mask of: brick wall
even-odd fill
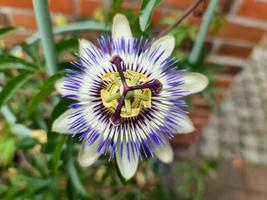
[[[232,79],[236,73],[242,69],[246,60],[254,46],[259,43],[264,35],[266,35],[267,23],[267,0],[221,0],[220,3],[219,11],[225,15],[226,22],[218,33],[209,33],[206,43],[209,48],[210,54],[208,62],[226,65],[227,69],[224,73],[220,73],[215,76],[216,80],[215,84],[218,89],[216,96],[217,101],[221,100],[225,91],[231,86]],[[32,9],[32,0],[0,0],[0,26],[11,25],[25,28],[15,35],[10,36],[4,39],[8,47],[22,41],[36,31],[36,24]],[[73,20],[78,17],[92,17],[95,12],[102,7],[102,1],[98,0],[49,0],[50,8],[53,14],[53,19],[60,14],[66,16],[69,21]],[[186,144],[197,138],[198,134],[205,125],[210,116],[210,112],[208,108],[206,99],[201,96],[195,95],[192,100],[195,105],[191,114],[195,124],[199,131],[192,135],[178,137],[176,142]],[[195,0],[166,0],[155,13],[154,18],[156,22],[163,16],[167,15],[172,11],[178,11],[177,16],[183,10],[192,4]],[[123,6],[135,9],[140,5],[140,1],[134,0],[128,0]],[[191,15],[190,22],[200,25],[201,19]]]

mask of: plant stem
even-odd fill
[[[55,177],[58,173],[59,162],[60,160],[61,154],[63,150],[63,147],[65,143],[67,140],[67,136],[65,135],[58,138],[58,142],[54,150],[53,151],[53,156],[51,161],[52,167],[52,172],[54,176],[55,174]]]
[[[35,15],[35,16],[40,34],[41,38],[41,42],[43,46],[46,63],[47,71],[50,76],[54,74],[55,74],[57,66],[57,58],[54,43],[52,29],[51,21],[49,12],[48,8],[48,4],[47,0],[33,0],[33,4]]]
[[[193,49],[189,57],[189,61],[191,64],[195,64],[199,58],[208,30],[210,23],[215,12],[218,4],[219,2],[219,0],[211,0],[211,1],[205,14],[203,18],[203,22],[200,28],[196,41],[195,41]]]
[[[197,0],[194,4],[185,11],[182,16],[177,19],[173,24],[165,29],[157,36],[158,38],[163,36],[170,32],[173,29],[177,26],[189,15],[200,5],[200,2],[201,4],[203,0]]]

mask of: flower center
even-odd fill
[[[127,94],[124,101],[124,105],[121,110],[120,117],[133,117],[139,114],[141,108],[151,108],[151,90],[147,88],[143,90],[139,89],[131,91],[127,91]],[[104,106],[114,112],[117,107],[120,99],[123,95],[125,89],[120,79],[118,72],[110,72],[112,73],[107,73],[102,76],[102,80],[103,80],[109,83],[107,88],[101,90],[101,98]],[[148,79],[145,75],[129,70],[127,70],[124,74],[125,79],[128,86],[135,86],[143,83],[148,81]]]
[[[142,108],[151,108],[152,92],[156,93],[160,93],[162,88],[162,84],[157,80],[153,80],[149,81],[148,77],[143,74],[130,70],[123,71],[121,66],[123,62],[119,56],[114,56],[110,62],[117,67],[117,72],[113,72],[107,73],[102,76],[102,80],[108,82],[108,86],[101,90],[101,99],[104,106],[114,112],[111,117],[111,121],[114,125],[118,125],[122,122],[122,118],[126,118],[138,116]]]

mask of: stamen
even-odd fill
[[[105,102],[108,103],[112,101],[120,98],[121,97],[120,93],[116,93],[116,94],[109,96],[108,95],[105,99]]]
[[[125,104],[126,113],[129,115],[132,113],[131,103],[130,99],[128,99],[126,98],[124,102]]]
[[[136,85],[141,78],[141,74],[138,74],[134,76],[130,83],[132,85]]]

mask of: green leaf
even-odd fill
[[[40,192],[46,188],[50,188],[53,183],[53,180],[50,178],[40,178],[32,177],[24,175],[21,176],[22,180],[26,182],[28,187],[29,188],[36,193]]]
[[[6,138],[2,140],[0,140],[0,150],[1,154],[0,161],[0,165],[7,166],[11,162],[16,150],[16,142],[14,138]]]
[[[44,155],[42,154],[36,154],[34,157],[34,165],[42,175],[43,176],[47,175],[48,173],[48,171],[46,163],[46,159]]]
[[[98,22],[91,20],[87,20],[85,21],[81,21],[70,23],[65,26],[55,28],[53,31],[53,33],[57,35],[57,34],[61,34],[73,32],[78,32],[91,30],[106,31],[110,30],[110,27],[108,26],[104,23]]]
[[[69,159],[67,165],[67,170],[70,177],[70,181],[71,181],[74,188],[83,196],[87,196],[87,193],[82,184],[80,181],[80,179],[78,173],[74,164],[74,159]]]
[[[22,43],[21,46],[24,51],[25,52],[26,52],[28,56],[32,59],[33,62],[40,64],[40,57],[38,53],[40,52],[38,52],[39,48],[39,41],[36,41],[34,42],[30,44],[29,44],[25,42]]]
[[[197,27],[195,26],[191,26],[188,31],[189,36],[192,41],[194,41],[196,39],[197,33]]]
[[[51,120],[52,122],[64,112],[68,109],[69,109],[69,105],[76,102],[77,101],[75,101],[71,99],[66,98],[62,98],[59,102],[54,108],[54,109],[52,113],[52,118]]]
[[[0,186],[0,198],[3,198],[3,195],[11,188],[9,186],[2,184]]]
[[[38,142],[38,140],[34,138],[29,137],[25,137],[21,139],[17,144],[17,148],[20,149],[25,150],[29,150],[33,148]]]
[[[34,71],[36,70],[36,66],[33,64],[15,56],[9,55],[0,55],[0,70],[14,69],[14,68],[18,69],[22,69],[27,70]]]
[[[67,135],[59,135],[58,133],[55,143],[54,148],[52,154],[53,156],[50,162],[49,161],[49,165],[53,174],[53,175],[57,175],[58,173],[58,168],[60,164],[60,160],[64,145],[67,139]],[[51,134],[56,134],[54,133],[48,133]]]
[[[86,197],[88,195],[80,180],[80,179],[79,175],[75,166],[75,160],[73,156],[73,148],[72,144],[69,143],[71,142],[67,142],[67,152],[66,152],[68,156],[67,167],[67,171],[70,178],[70,180],[75,190],[84,197]]]
[[[161,0],[143,0],[143,2],[141,8],[141,13],[139,19],[139,24],[142,31],[143,32],[147,29],[151,22],[151,18],[153,13],[153,10],[163,1]]]
[[[1,38],[11,33],[16,31],[18,29],[16,27],[6,26],[8,27],[4,27],[0,28],[0,38]]]
[[[32,77],[33,73],[34,72],[30,72],[26,71],[24,72],[10,81],[4,86],[2,91],[0,93],[0,108],[5,104],[6,104],[9,99],[15,94],[20,87],[21,87]]]
[[[181,33],[176,35],[178,36],[175,37],[176,42],[176,46],[179,47],[183,42],[185,40],[187,35],[186,36],[186,32],[179,32]]]
[[[113,12],[115,12],[119,11],[120,8],[123,2],[123,0],[113,0],[112,2]]]
[[[52,173],[56,175],[58,172],[58,168],[60,164],[60,159],[63,149],[65,143],[67,139],[67,135],[62,135],[51,132],[49,132],[48,134],[47,151],[48,149],[51,153],[52,151],[53,156],[49,162],[49,169],[51,169]],[[62,98],[59,102],[55,107],[51,115],[51,122],[52,122],[65,111],[67,110],[70,104],[74,102],[75,101],[66,98]]]
[[[28,118],[37,108],[39,104],[51,94],[54,90],[54,88],[55,82],[63,76],[63,73],[59,73],[50,77],[44,84],[39,91],[33,98],[29,104],[28,106],[27,113]]]
[[[56,50],[58,55],[60,55],[71,52],[77,52],[78,50],[78,40],[76,39],[70,39],[66,40],[63,40],[57,43],[56,46]]]

